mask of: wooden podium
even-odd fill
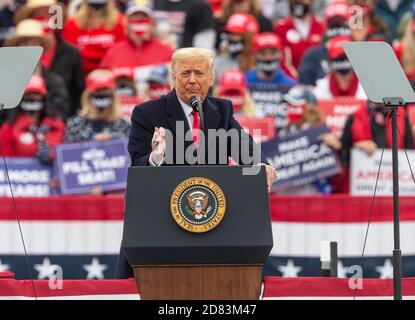
[[[242,166],[179,166],[175,167],[129,167],[122,249],[130,265],[133,266],[135,279],[142,299],[149,300],[259,300],[262,282],[262,266],[268,256],[273,244],[266,183],[265,169],[261,167],[261,172],[257,175],[246,176],[242,174]],[[226,199],[226,211],[221,222],[212,230],[201,233],[190,232],[176,223],[170,211],[170,202],[173,191],[181,182],[194,177],[202,177],[214,182],[221,188]]]
[[[261,281],[262,265],[247,266],[241,265],[229,266],[225,265],[217,266],[191,265],[189,266],[138,266],[134,267],[134,273],[142,300],[248,300],[258,300],[261,289]]]

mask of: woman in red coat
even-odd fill
[[[46,94],[47,96],[45,81],[39,76],[34,75],[30,81],[19,106],[14,109],[8,120],[1,126],[0,133],[4,155],[12,157],[36,157],[43,162],[48,164],[52,164],[55,154],[55,146],[62,143],[65,130],[65,125],[62,120],[51,112],[47,103]]]
[[[81,54],[84,70],[86,75],[98,68],[108,49],[117,42],[125,39],[125,34],[123,16],[117,10],[112,0],[83,0],[80,8],[73,18],[69,19],[64,27],[62,34],[63,39],[71,43],[77,47]]]

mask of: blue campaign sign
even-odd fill
[[[271,116],[275,118],[275,126],[278,128],[282,128],[287,124],[286,115],[286,104],[282,102],[282,98],[284,94],[288,92],[291,87],[290,85],[280,84],[274,83],[248,83],[247,86],[250,92],[251,96],[255,103],[255,108],[256,116],[261,118],[264,117]]]
[[[340,173],[340,165],[334,151],[319,139],[319,135],[330,132],[326,126],[317,126],[289,136],[278,138],[262,143],[262,151],[270,163],[278,171],[278,179],[274,184],[272,189],[275,191],[292,187],[311,183],[320,179],[335,175]]]
[[[102,191],[120,190],[126,188],[127,174],[127,169],[130,164],[130,159],[127,148],[127,138],[118,138],[103,142],[91,141],[79,143],[64,144],[57,147],[56,152],[56,158],[62,194],[83,194],[90,193],[92,188],[99,186]]]
[[[14,157],[12,158],[6,158],[6,163],[14,197],[46,197],[50,195],[50,183],[52,167],[44,164],[36,158],[26,158]],[[4,196],[8,197],[11,196],[11,192],[6,170],[3,161],[1,161],[0,168],[0,196]]]

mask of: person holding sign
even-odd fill
[[[116,86],[114,76],[111,71],[98,69],[94,71],[87,77],[86,88],[82,96],[82,108],[79,115],[69,119],[67,129],[65,133],[65,142],[79,142],[87,140],[105,141],[115,137],[127,136],[130,128],[128,121],[122,118],[121,111],[116,96]]]
[[[65,123],[52,111],[48,102],[46,84],[42,77],[34,75],[29,82],[19,106],[11,111],[8,119],[2,126],[0,130],[0,135],[2,142],[2,148],[5,156],[16,157],[36,157],[43,162],[51,165],[55,157],[55,146],[62,143],[65,130]]]
[[[253,45],[255,53],[256,67],[246,73],[247,86],[255,103],[256,109],[256,117],[274,116],[276,120],[276,127],[279,129],[286,125],[286,112],[281,102],[283,94],[287,93],[290,88],[298,82],[288,76],[281,67],[284,59],[283,49],[281,40],[276,34],[267,32],[261,33],[255,36]]]
[[[343,172],[340,179],[342,181],[338,183],[339,187],[339,193],[349,193],[349,177],[350,157],[352,148],[360,149],[368,155],[373,155],[378,148],[392,148],[392,128],[391,121],[387,119],[390,117],[390,110],[385,107],[383,103],[376,103],[369,101],[367,107],[362,107],[349,117],[346,122],[341,140],[342,146],[340,157],[343,168]],[[397,108],[398,129],[400,134],[398,134],[398,148],[414,149],[415,147],[408,115],[405,108]]]
[[[295,85],[289,92],[283,96],[283,100],[287,105],[287,111],[288,125],[277,133],[279,137],[286,137],[300,133],[313,127],[321,125],[324,123],[322,114],[317,108],[317,101],[313,93],[304,86],[300,85]],[[284,190],[278,193],[293,194],[306,194],[331,193],[331,186],[328,179],[321,179],[311,183],[293,187]],[[338,138],[333,133],[325,133],[318,138],[331,148],[337,151],[341,148],[341,144]]]

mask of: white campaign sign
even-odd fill
[[[369,156],[361,150],[353,149],[351,153],[350,182],[350,191],[352,195],[373,195],[381,156],[381,150],[377,150],[372,156]],[[392,165],[392,149],[385,149],[383,156],[376,193],[378,195],[392,196],[393,192]],[[398,150],[399,168],[399,194],[409,196],[415,195],[415,185],[407,159],[404,150]],[[408,156],[412,170],[415,174],[415,150],[407,150]]]

